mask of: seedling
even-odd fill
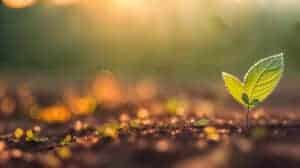
[[[281,53],[276,55],[270,56],[259,61],[252,66],[245,75],[242,83],[239,79],[232,75],[224,72],[222,74],[225,85],[227,89],[234,99],[245,107],[247,108],[246,119],[246,129],[249,130],[249,115],[250,111],[265,100],[273,91],[278,84],[282,76],[284,69],[284,60],[283,53]]]

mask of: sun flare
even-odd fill
[[[36,0],[2,0],[2,3],[6,6],[10,8],[14,8],[17,9],[29,7],[35,4],[36,2]]]

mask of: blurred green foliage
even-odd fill
[[[174,1],[165,1],[163,6],[156,1],[157,6],[153,7],[144,6],[144,11],[160,7],[158,14],[154,12],[146,15],[142,12],[138,12],[127,15],[125,11],[114,14],[110,11],[105,10],[105,4],[98,10],[88,12],[82,6],[52,7],[42,4],[37,4],[31,8],[15,10],[0,6],[0,71],[3,76],[7,75],[40,74],[50,76],[60,76],[85,78],[94,74],[103,69],[109,70],[126,78],[137,78],[149,76],[187,81],[188,80],[219,79],[221,71],[239,72],[243,74],[248,66],[260,58],[285,51],[288,69],[286,73],[287,77],[295,77],[299,75],[300,33],[300,4],[292,1],[284,6],[276,1],[264,1],[264,5],[256,1],[242,1],[238,3],[233,0],[227,2],[220,0],[202,1],[190,0],[190,6],[174,5],[167,10],[163,9]]]

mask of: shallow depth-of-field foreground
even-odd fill
[[[269,100],[252,111],[250,115],[250,129],[245,131],[245,109],[236,104],[221,85],[208,87],[200,84],[182,87],[151,80],[143,80],[124,84],[117,80],[111,73],[104,73],[97,76],[95,80],[70,86],[62,86],[55,89],[48,89],[41,87],[33,87],[27,83],[20,83],[14,86],[1,81],[0,98],[1,121],[0,126],[0,167],[52,167],[75,168],[84,167],[107,168],[166,168],[170,167],[179,168],[264,168],[268,167],[277,168],[287,167],[296,168],[300,167],[300,124],[300,105],[296,102],[299,100],[298,87],[294,82],[284,82],[280,88],[271,96]]]

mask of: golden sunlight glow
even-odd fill
[[[14,8],[16,9],[29,7],[36,3],[36,0],[2,0],[3,4],[8,7],[10,8]]]
[[[73,90],[69,88],[65,90],[64,97],[66,103],[69,108],[72,112],[73,114],[78,115],[88,115],[92,113],[95,109],[97,105],[96,99],[90,96],[83,96],[85,97],[79,96],[79,95],[73,88]]]
[[[114,0],[115,5],[121,8],[133,9],[137,9],[143,7],[144,7],[145,3],[145,1],[143,0]]]
[[[39,120],[49,123],[62,123],[70,120],[71,118],[71,113],[66,106],[62,105],[54,105],[52,106],[46,107],[39,110],[36,117]]]
[[[51,0],[51,2],[55,5],[59,6],[63,6],[72,5],[80,2],[82,0]]]
[[[96,98],[98,102],[102,103],[104,105],[108,106],[113,107],[120,104],[123,100],[123,94],[124,96],[123,90],[119,81],[114,77],[112,73],[108,72],[104,72],[100,74],[99,74],[96,79],[93,83],[92,85],[91,92],[92,92],[94,97]]]

